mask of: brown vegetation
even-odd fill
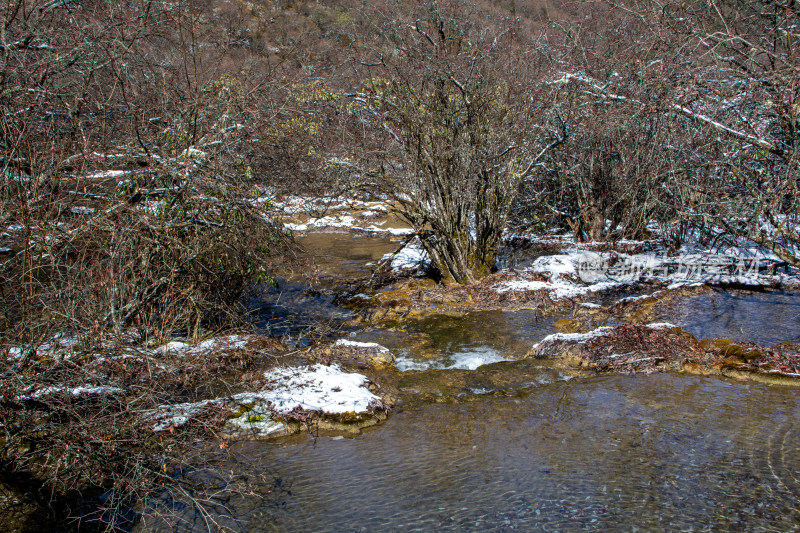
[[[570,367],[600,372],[648,373],[658,371],[681,371],[710,375],[723,375],[740,379],[750,379],[769,382],[800,383],[800,366],[797,361],[798,347],[792,343],[783,343],[770,348],[761,347],[751,343],[738,344],[726,339],[705,339],[699,342],[695,337],[678,327],[637,325],[636,324],[614,326],[577,336],[562,335],[547,339],[535,346],[529,355],[533,357],[558,359]]]
[[[280,194],[337,195],[345,190],[389,196],[415,229],[441,276],[472,287],[402,287],[381,303],[386,315],[399,316],[418,307],[457,310],[464,301],[483,299],[488,306],[549,306],[545,293],[529,293],[522,303],[488,289],[500,279],[492,272],[506,222],[527,230],[545,223],[569,227],[583,240],[645,235],[652,220],[669,230],[675,247],[693,229],[711,243],[746,238],[770,249],[789,264],[799,266],[798,237],[798,9],[795,2],[724,1],[693,6],[650,2],[511,2],[303,1],[10,1],[0,7],[0,354],[2,441],[0,464],[7,482],[34,487],[38,499],[62,515],[98,518],[96,524],[113,530],[126,513],[166,486],[185,496],[189,478],[177,474],[192,456],[192,438],[212,434],[198,428],[154,439],[142,414],[155,405],[181,401],[209,375],[190,365],[169,375],[153,371],[167,356],[117,360],[124,348],[181,333],[198,340],[205,332],[244,323],[240,297],[251,284],[269,282],[276,263],[286,261],[287,237],[270,215],[270,200]],[[102,512],[56,506],[91,493],[103,495]],[[125,392],[75,397],[63,391],[86,384],[119,388]],[[73,356],[38,349],[60,339],[73,339]],[[791,359],[775,356],[767,362],[783,372]],[[111,362],[98,366],[97,352]]]

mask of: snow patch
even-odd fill
[[[332,215],[319,218],[313,218],[303,223],[284,223],[285,228],[295,232],[302,232],[321,229],[344,229],[360,231],[373,234],[380,233],[398,236],[411,235],[414,231],[410,228],[383,228],[373,224],[366,226],[361,226],[356,218],[350,215],[341,215],[337,216]]]
[[[558,342],[573,342],[582,344],[592,339],[609,335],[615,331],[615,326],[603,326],[586,333],[557,333],[546,336],[543,340],[533,346],[533,350],[543,345]],[[658,322],[647,324],[644,326],[651,329],[670,329],[678,326],[668,322]]]
[[[375,350],[382,353],[387,353],[390,351],[380,344],[368,342],[362,342],[354,341],[343,339],[338,339],[334,344],[334,346],[339,346],[350,347],[358,349],[371,350]]]
[[[261,401],[268,402],[275,411],[282,414],[287,414],[298,408],[304,410],[338,414],[352,412],[359,413],[368,412],[372,405],[380,401],[379,397],[371,393],[366,387],[368,381],[366,377],[360,374],[343,372],[338,365],[327,366],[320,364],[305,368],[280,368],[264,373],[265,378],[272,386],[271,390],[238,394],[233,398],[240,402],[252,402]]]
[[[423,249],[421,244],[417,242],[408,243],[408,244],[395,254],[390,253],[383,256],[380,261],[387,261],[391,259],[391,268],[396,271],[408,269],[414,269],[420,267],[424,267],[430,261],[427,252]]]
[[[612,333],[615,327],[610,326],[604,326],[587,333],[559,333],[548,335],[541,341],[534,346],[534,348],[544,344],[558,342],[571,342],[584,343],[592,339],[608,335]]]
[[[196,344],[191,344],[179,341],[173,341],[159,347],[154,350],[154,354],[167,355],[171,354],[175,355],[192,356],[210,353],[212,351],[228,351],[241,349],[247,346],[250,340],[249,338],[239,335],[229,335],[231,336],[214,337]]]
[[[575,249],[564,253],[537,258],[529,267],[519,272],[517,279],[500,283],[493,288],[498,292],[548,290],[551,298],[556,299],[570,298],[588,293],[617,288],[644,280],[667,282],[669,289],[708,284],[738,284],[760,286],[786,282],[798,278],[787,274],[768,274],[760,272],[763,268],[762,263],[775,261],[769,254],[755,249],[743,250],[729,249],[722,253],[713,253],[707,250],[687,252],[674,257],[652,252],[637,254],[624,254],[616,252],[597,252],[585,250],[576,245]],[[545,277],[546,281],[531,278],[534,273],[538,278]],[[646,296],[620,300],[625,301]]]
[[[155,421],[153,432],[159,432],[183,426],[192,418],[198,415],[202,409],[210,405],[223,403],[224,399],[212,399],[201,401],[159,406],[159,411],[150,417]]]
[[[646,328],[647,327],[651,329],[670,329],[678,327],[678,326],[672,323],[666,322],[658,322],[656,323],[652,323],[646,324]]]
[[[226,430],[231,433],[244,433],[262,438],[271,435],[286,433],[286,426],[283,422],[276,421],[271,418],[272,413],[267,405],[263,403],[258,403],[239,417],[229,419],[226,423]]]
[[[88,385],[83,385],[78,387],[52,386],[36,390],[27,395],[18,396],[17,398],[21,400],[36,399],[51,395],[65,392],[76,397],[84,395],[95,395],[121,393],[125,390],[114,386]]]
[[[124,170],[107,170],[96,173],[83,176],[83,179],[99,179],[116,178],[124,176],[132,173],[132,171]]]

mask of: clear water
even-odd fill
[[[401,330],[391,330],[376,328],[355,333],[353,338],[362,341],[377,342],[389,348],[396,355],[398,370],[422,370],[430,368],[457,368],[473,370],[481,365],[499,361],[523,358],[534,344],[555,331],[554,324],[556,318],[539,316],[535,310],[511,311],[490,311],[472,312],[459,317],[434,315],[419,319],[403,321]]]
[[[749,341],[766,346],[771,346],[780,342],[800,342],[800,293],[791,293],[776,291],[757,292],[740,290],[713,290],[713,291],[674,302],[661,312],[663,318],[679,325],[699,338],[726,338],[739,342]]]
[[[531,380],[512,397],[480,397],[464,403],[418,404],[395,413],[384,423],[354,438],[296,436],[279,442],[237,444],[237,451],[250,458],[248,467],[231,463],[230,469],[259,467],[280,483],[279,500],[243,497],[227,500],[225,513],[212,519],[241,531],[675,531],[787,531],[800,529],[800,389],[683,375],[657,374],[630,376],[602,376],[564,381],[551,379]],[[553,331],[553,321],[527,311],[472,313],[462,318],[434,317],[403,323],[404,331],[369,329],[355,333],[356,340],[381,342],[407,361],[423,366],[472,368],[462,361],[477,357],[521,358],[535,342]],[[782,341],[800,341],[800,295],[776,292],[716,291],[671,303],[661,316],[702,338],[723,337],[769,345]],[[196,531],[207,529],[202,517],[187,514],[182,522],[173,518],[161,530]],[[332,253],[328,273],[363,268],[363,260],[340,260]]]
[[[281,443],[242,443],[238,450],[269,469],[290,492],[277,505],[243,497],[226,502],[234,519],[222,522],[245,531],[609,531],[701,531],[718,530],[783,531],[796,530],[800,521],[800,390],[698,377],[656,374],[647,376],[611,376],[546,383],[525,397],[481,399],[463,404],[428,404],[396,413],[383,425],[352,439],[298,438]],[[186,530],[201,529],[199,518],[187,517]]]
[[[394,252],[403,241],[397,238],[386,238],[353,234],[323,233],[308,233],[297,237],[297,241],[305,250],[317,274],[323,282],[327,280],[335,282],[360,277],[370,272],[370,267],[374,266],[385,254]]]

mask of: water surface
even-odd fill
[[[245,531],[440,531],[717,530],[794,531],[800,521],[800,423],[800,390],[692,376],[656,374],[647,376],[608,376],[543,384],[524,397],[482,399],[462,404],[429,404],[397,413],[381,426],[352,439],[298,438],[280,443],[243,443],[240,450],[272,471],[291,492],[278,506],[244,498],[228,502],[236,523]]]
[[[766,346],[771,346],[780,342],[800,342],[800,293],[790,293],[778,291],[759,292],[755,291],[714,289],[712,291],[673,302],[660,313],[663,318],[679,325],[699,338],[727,338],[737,342],[749,341]]]

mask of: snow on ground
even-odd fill
[[[272,388],[261,392],[244,393],[234,396],[235,400],[244,403],[259,401],[268,402],[277,413],[287,414],[298,408],[304,410],[338,414],[353,412],[358,413],[368,412],[373,404],[381,400],[367,389],[368,378],[360,374],[343,372],[338,365],[327,366],[320,364],[305,368],[279,368],[265,373],[265,378]]]
[[[592,339],[608,335],[612,333],[615,328],[612,326],[601,326],[587,333],[556,333],[547,336],[534,346],[534,348],[543,344],[558,342],[571,342],[584,343]]]
[[[117,387],[102,385],[92,385],[86,384],[78,387],[69,387],[61,385],[56,385],[35,390],[23,395],[16,396],[16,400],[23,400],[36,399],[60,393],[66,393],[76,397],[86,395],[98,395],[120,393],[126,392],[122,389]]]
[[[418,241],[414,241],[405,245],[400,251],[395,254],[387,254],[382,257],[380,261],[387,261],[391,259],[391,269],[397,271],[425,267],[429,262],[429,257]]]
[[[280,421],[276,421],[271,418],[272,414],[267,404],[259,403],[252,406],[252,408],[238,417],[229,419],[226,423],[226,429],[229,434],[243,433],[249,436],[263,438],[271,435],[286,434],[286,425]]]
[[[312,218],[305,222],[301,223],[284,223],[285,228],[295,232],[301,232],[325,229],[343,229],[368,233],[375,234],[383,233],[398,236],[410,235],[414,231],[410,228],[385,228],[375,224],[363,225],[360,220],[350,215],[344,214],[339,215],[330,215],[319,218]]]
[[[74,396],[80,396],[86,394],[104,394],[121,393],[125,391],[119,387],[107,386],[85,385],[71,388],[59,386],[53,386],[38,390],[31,394],[32,399],[60,392],[66,392]]]
[[[208,406],[225,403],[225,399],[212,399],[196,402],[191,402],[169,405],[163,405],[159,406],[159,410],[153,414],[151,418],[155,423],[153,429],[154,432],[164,431],[174,427],[175,428],[185,425],[190,419],[200,413],[202,409]]]
[[[215,351],[230,351],[244,348],[252,340],[250,337],[241,335],[231,335],[211,338],[196,344],[192,344],[179,341],[173,341],[159,347],[154,350],[154,354],[166,355],[171,354],[185,356],[192,356],[206,354]]]
[[[374,350],[383,353],[387,353],[390,351],[388,349],[378,343],[353,341],[344,339],[338,339],[334,344],[334,346],[347,347],[358,349],[370,350]]]
[[[595,338],[606,336],[613,333],[616,328],[613,326],[602,326],[586,333],[557,333],[549,335],[533,346],[534,349],[542,345],[558,342],[567,342],[584,343]],[[652,329],[666,329],[678,327],[676,325],[666,322],[653,323],[643,325]]]
[[[297,196],[284,198],[280,200],[271,200],[267,198],[259,199],[261,203],[269,203],[276,214],[286,216],[308,214],[314,215],[330,211],[334,213],[323,216],[313,216],[306,221],[283,223],[286,229],[296,232],[327,230],[341,230],[356,231],[371,234],[387,234],[395,236],[409,235],[413,233],[412,228],[400,228],[384,227],[387,221],[376,221],[375,218],[382,216],[389,212],[389,207],[382,201],[367,201],[351,198],[340,197],[332,198],[319,198]],[[353,216],[352,212],[357,212],[357,216]]]
[[[36,347],[35,352],[36,356],[60,356],[66,359],[70,358],[76,348],[80,343],[80,339],[68,335],[56,334],[48,340]],[[6,349],[6,355],[9,360],[17,360],[21,359],[24,351],[23,347],[15,346],[11,346]],[[2,350],[0,347],[0,354]]]
[[[588,245],[574,245],[573,249],[559,254],[539,257],[529,266],[519,271],[517,279],[497,284],[494,288],[499,293],[521,291],[548,290],[552,299],[563,299],[625,286],[642,281],[660,281],[668,284],[669,289],[705,284],[773,285],[800,282],[800,277],[795,273],[767,273],[763,268],[776,260],[771,253],[750,249],[744,250],[728,249],[723,253],[707,251],[685,251],[674,256],[668,256],[664,253],[648,252],[637,254],[625,254],[617,252],[597,252],[586,249]]]
[[[323,210],[361,209],[372,211],[387,212],[388,210],[383,201],[366,201],[353,198],[341,197],[326,198],[295,196],[287,196],[279,200],[273,199],[270,203],[281,213],[285,215],[317,212]]]
[[[302,231],[307,231],[311,229],[328,228],[352,228],[356,225],[356,220],[354,217],[347,215],[341,216],[327,216],[319,218],[311,218],[308,222],[300,224],[288,223],[283,225],[288,229],[299,232]]]
[[[81,177],[84,179],[99,179],[116,178],[124,176],[133,173],[129,170],[107,170],[88,175]]]
[[[380,402],[380,398],[369,391],[367,378],[361,374],[344,372],[338,365],[327,366],[319,364],[309,367],[279,368],[266,372],[264,376],[268,384],[266,390],[240,393],[228,398],[217,398],[200,401],[161,406],[150,416],[154,423],[153,431],[163,431],[186,424],[191,418],[198,415],[204,407],[216,405],[231,405],[254,404],[255,415],[263,415],[269,423],[269,416],[274,413],[286,415],[297,409],[335,414],[369,412],[373,405]],[[240,420],[244,427],[252,429],[253,423],[246,417]],[[253,412],[248,412],[249,418],[253,418]]]

